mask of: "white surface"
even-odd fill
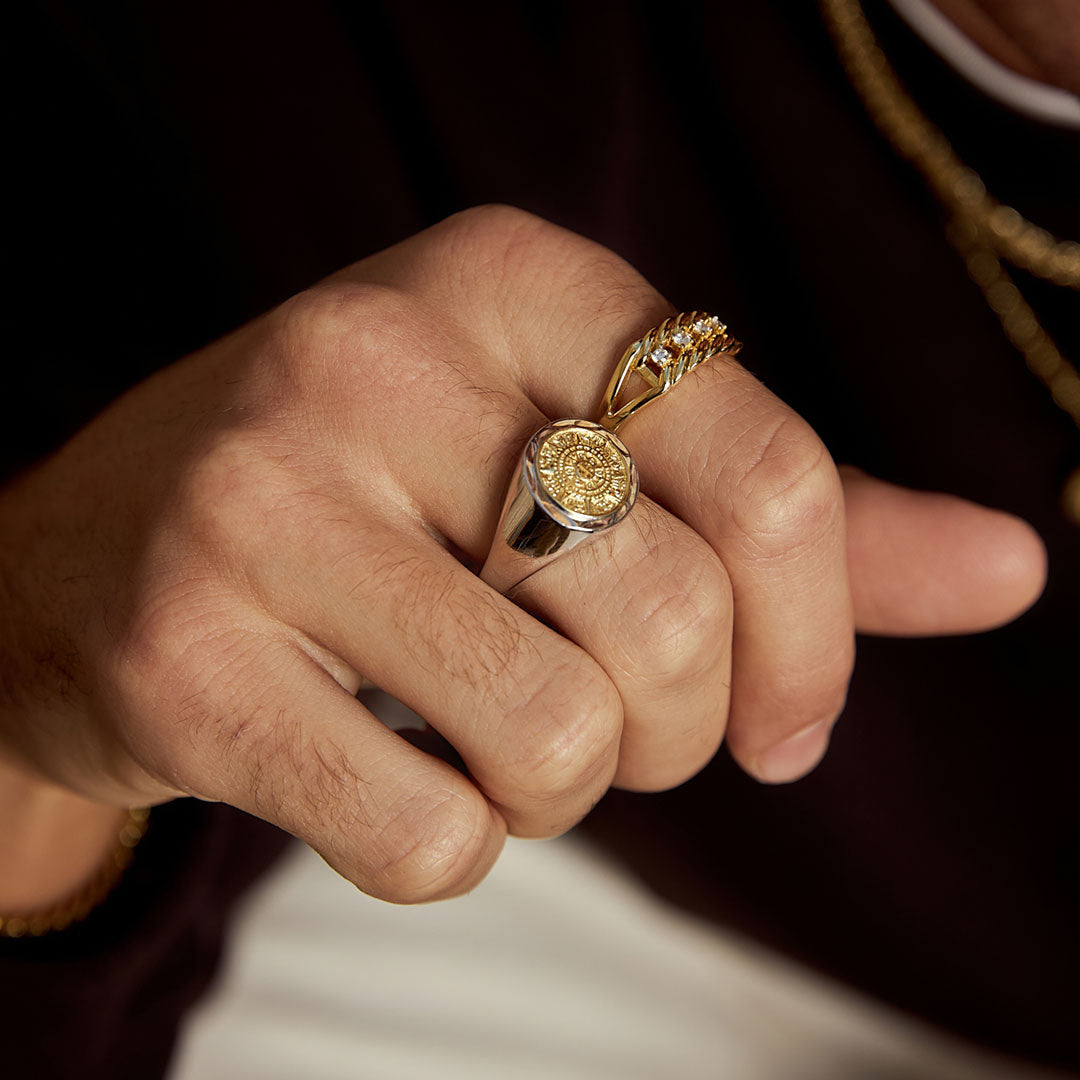
[[[191,1019],[169,1080],[497,1080],[630,1080],[652,1078],[759,1080],[905,1080],[1036,1080],[1049,1074],[1012,1067],[979,1055],[667,908],[572,838],[547,843],[512,841],[490,878],[468,898],[421,907],[396,907],[361,895],[300,844],[250,900],[240,920],[223,986]]]
[[[919,36],[961,75],[987,95],[1033,118],[1080,129],[1080,98],[1061,88],[1049,86],[1016,73],[987,54],[967,37],[928,0],[890,0],[891,4]]]

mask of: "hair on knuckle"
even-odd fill
[[[394,616],[400,638],[411,657],[424,671],[467,684],[483,692],[510,670],[530,646],[512,612],[501,599],[473,586],[471,579],[465,582],[460,565],[441,566],[422,558],[412,558],[401,562],[386,564],[380,576],[390,583],[398,600]]]

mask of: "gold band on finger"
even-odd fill
[[[742,348],[717,317],[696,310],[669,317],[625,350],[609,382],[597,421],[565,419],[546,425],[528,441],[509,485],[492,545],[479,577],[502,593],[508,592],[559,555],[623,520],[634,506],[639,486],[637,469],[630,454],[616,433],[619,426],[650,402],[665,393],[695,367],[721,353],[733,356]],[[644,381],[645,388],[621,405],[617,402],[633,376]]]
[[[647,404],[666,393],[694,368],[720,354],[735,356],[742,350],[742,344],[728,333],[728,327],[717,317],[697,310],[670,317],[629,346],[616,367],[603,398],[599,423],[611,433]],[[632,375],[639,377],[646,385],[643,391],[621,406],[615,404]]]

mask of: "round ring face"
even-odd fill
[[[536,468],[538,477],[549,497],[570,513],[597,517],[610,514],[627,501],[631,488],[631,465],[628,457],[608,431],[592,427],[574,426],[555,430],[542,441],[537,451]]]

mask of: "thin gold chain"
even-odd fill
[[[132,861],[135,849],[147,831],[150,811],[144,807],[129,810],[127,818],[117,834],[112,850],[90,880],[77,891],[60,903],[44,910],[0,916],[0,938],[38,937],[51,932],[63,930],[69,926],[84,919],[108,896]]]
[[[968,272],[999,319],[1008,339],[1024,358],[1029,370],[1045,384],[1056,403],[1080,429],[1080,373],[1061,353],[1006,270],[1003,261],[1056,285],[1080,291],[1080,243],[1055,237],[991,195],[976,172],[962,162],[940,130],[916,107],[880,48],[858,0],[821,0],[823,12],[845,70],[874,122],[901,155],[913,163],[949,214],[947,239],[965,260]],[[1070,519],[1080,525],[1080,469],[1070,476],[1063,493],[1063,508]]]

